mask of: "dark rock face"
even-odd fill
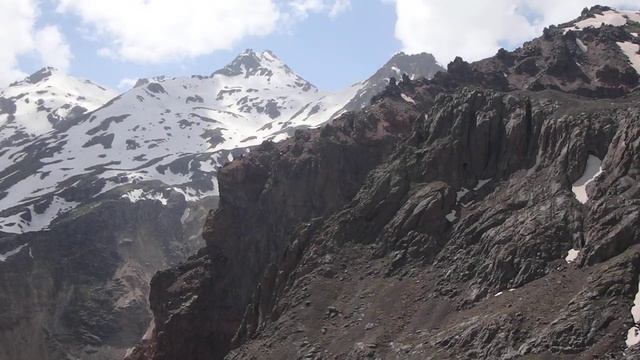
[[[294,137],[278,144],[266,143],[223,168],[219,175],[221,207],[210,214],[205,227],[206,248],[180,266],[159,273],[152,279],[150,300],[156,328],[130,355],[128,359],[439,359],[484,358],[490,359],[635,358],[639,346],[626,347],[625,339],[634,322],[631,312],[640,274],[639,148],[640,98],[636,77],[626,78],[630,65],[615,43],[624,40],[629,30],[605,26],[576,33],[553,27],[515,52],[500,51],[495,57],[471,64],[457,59],[431,80],[393,80],[363,112],[346,114],[320,129],[296,132]],[[602,173],[586,184],[587,202],[577,197],[573,184],[584,175],[591,156],[602,160]],[[590,49],[588,54],[581,52],[576,36]],[[580,251],[572,261],[564,260],[572,249]]]
[[[96,145],[100,145],[105,149],[110,149],[112,144],[115,137],[115,134],[111,133],[112,134],[108,134],[96,136],[92,138],[83,145],[83,149],[84,148],[90,147]]]
[[[436,73],[446,71],[436,61],[433,55],[425,53],[410,55],[401,52],[395,55],[381,68],[377,72],[364,82],[364,86],[344,108],[344,110],[353,111],[358,111],[370,104],[372,98],[385,89],[391,79],[400,79],[405,74],[409,73],[414,78],[432,78]]]
[[[587,215],[609,199],[591,192],[592,199],[585,206],[576,201],[569,186],[581,173],[588,153],[610,158],[625,119],[640,119],[637,97],[618,103],[615,112],[600,103],[589,113],[579,98],[547,100],[556,93],[503,95],[498,93],[466,90],[438,98],[427,120],[416,123],[410,138],[383,164],[370,173],[363,187],[344,210],[299,229],[283,258],[265,271],[233,344],[239,346],[227,358],[260,358],[260,354],[269,354],[268,358],[291,358],[330,354],[330,358],[400,357],[409,359],[440,358],[508,358],[528,355],[557,357],[580,352],[585,358],[623,354],[626,331],[632,324],[630,311],[637,288],[639,271],[637,247],[632,239],[636,226],[630,221],[595,223]],[[589,266],[590,250],[602,239],[583,235],[591,229],[612,233],[616,246]],[[582,267],[567,266],[563,259],[571,248],[583,249]],[[335,318],[323,313],[330,307],[341,311]]]
[[[166,94],[166,90],[158,83],[151,83],[147,85],[147,89],[151,92],[157,94]]]
[[[47,78],[52,75],[52,71],[56,70],[55,69],[50,67],[45,67],[36,72],[28,77],[27,79],[30,83],[34,84],[39,82]]]
[[[14,114],[16,110],[16,106],[14,102],[10,99],[7,99],[3,97],[0,97],[0,114]]]
[[[201,246],[199,229],[206,215],[205,208],[216,207],[216,201],[205,202],[199,205],[188,203],[180,196],[172,196],[165,207],[158,201],[146,200],[131,204],[128,200],[105,198],[84,204],[56,221],[49,230],[9,236],[5,234],[0,239],[0,254],[23,245],[19,252],[0,262],[0,304],[4,310],[0,319],[0,359],[107,359],[122,358],[127,350],[140,340],[152,319],[147,298],[150,278],[156,270],[178,263]]]
[[[351,199],[360,187],[367,173],[391,151],[397,135],[409,131],[411,122],[420,114],[411,110],[401,113],[381,103],[380,108],[365,114],[347,116],[319,131],[298,130],[291,140],[276,144],[266,142],[246,156],[222,168],[218,175],[220,190],[225,195],[220,198],[221,206],[228,210],[211,216],[205,226],[204,235],[208,249],[183,266],[186,271],[205,274],[205,278],[192,282],[178,270],[159,273],[152,281],[152,308],[156,303],[163,309],[156,317],[156,325],[159,329],[167,318],[178,326],[163,329],[152,349],[146,349],[148,356],[164,358],[178,358],[182,356],[197,358],[210,356],[221,358],[229,349],[230,342],[242,320],[244,309],[267,265],[277,260],[289,242],[291,234],[297,224],[334,212]],[[213,320],[203,323],[203,330],[213,336],[201,341],[185,341],[177,346],[174,340],[184,333],[183,329],[192,327],[193,319],[208,318]],[[179,301],[175,307],[162,303],[167,298],[182,293],[199,294],[191,306],[185,307]],[[389,116],[393,121],[382,121],[382,116]]]
[[[473,85],[503,91],[522,89],[537,91],[551,89],[592,97],[619,97],[638,86],[640,77],[616,42],[635,41],[628,29],[606,25],[598,29],[590,28],[577,32],[554,26],[545,30],[544,36],[528,42],[511,53],[502,49],[493,57],[470,64],[458,57],[448,66],[447,73],[439,73],[434,76],[434,82],[447,89],[451,90],[463,85]],[[581,49],[582,44],[588,51]]]

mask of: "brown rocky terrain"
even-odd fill
[[[512,359],[599,359],[638,358],[640,349],[624,344],[629,330],[636,326],[631,313],[640,274],[640,141],[640,96],[637,73],[616,42],[640,42],[632,33],[639,25],[631,22],[625,26],[565,31],[571,24],[546,29],[543,36],[512,52],[501,50],[495,57],[470,64],[458,58],[431,80],[394,80],[364,111],[346,114],[320,129],[297,131],[295,137],[277,144],[267,142],[219,170],[220,207],[208,217],[204,232],[207,246],[184,263],[153,276],[150,301],[154,317],[154,330],[129,354],[128,359]],[[585,184],[587,200],[580,197],[574,188],[593,158],[601,160],[601,174]],[[610,9],[597,7],[584,11],[579,21]],[[576,39],[589,49],[585,53]]]

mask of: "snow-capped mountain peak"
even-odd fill
[[[355,98],[361,103],[368,103],[377,90],[383,89],[391,70],[335,93],[322,92],[296,73],[272,52],[246,50],[226,66],[209,76],[141,78],[134,88],[110,100],[112,93],[92,83],[70,77],[54,69],[46,68],[1,93],[0,101],[8,101],[8,114],[23,123],[33,122],[44,123],[43,130],[31,132],[32,136],[0,148],[0,231],[16,233],[41,230],[62,213],[102,195],[126,188],[125,197],[131,199],[166,199],[167,194],[178,192],[188,200],[196,200],[217,194],[216,174],[218,167],[266,140],[279,141],[292,135],[297,128],[319,126],[347,110],[345,105]],[[422,72],[404,68],[405,62],[397,62],[398,70],[417,77],[430,70],[431,64],[426,62]],[[46,107],[46,111],[26,106],[33,103]],[[8,135],[19,133],[14,129],[6,128]],[[126,196],[132,190],[137,191],[135,196]],[[16,103],[18,111],[10,108]]]
[[[22,80],[14,83],[0,92],[0,145],[4,147],[20,143],[51,131],[89,111],[94,110],[104,104],[117,94],[88,80],[81,80],[68,75],[61,71],[51,67],[45,67]]]
[[[411,54],[407,54],[403,52],[397,53],[385,64],[368,79],[362,82],[360,88],[350,101],[345,106],[345,110],[354,111],[359,110],[368,105],[372,97],[383,90],[387,85],[390,78],[401,79],[405,74],[412,79],[417,78],[432,78],[438,71],[446,71],[443,67],[439,65],[433,55],[427,53]]]
[[[66,95],[70,99],[72,95],[76,95],[82,99],[75,99],[80,103],[84,103],[95,106],[94,108],[103,104],[117,94],[111,90],[87,80],[79,79],[69,75],[58,69],[53,67],[44,67],[20,81],[12,83],[9,87],[1,91],[0,94],[14,94],[19,92],[19,90],[30,91],[36,90],[42,93],[45,89],[54,94],[57,92],[61,95]]]
[[[273,78],[275,82],[290,84],[305,91],[318,92],[317,88],[297,74],[270,50],[266,50],[261,52],[257,52],[251,49],[247,49],[239,55],[230,63],[223,68],[214,72],[211,76],[240,77],[248,78],[251,77],[265,77],[270,83]]]

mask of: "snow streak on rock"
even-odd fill
[[[577,181],[573,183],[572,189],[578,201],[584,204],[588,201],[588,195],[586,191],[586,186],[597,178],[602,172],[601,165],[602,161],[593,155],[589,155],[584,173]]]

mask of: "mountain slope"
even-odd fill
[[[111,99],[95,100],[90,112],[79,111],[19,140],[0,147],[0,305],[0,359],[118,359],[143,336],[151,320],[148,299],[150,278],[158,270],[176,265],[204,245],[201,233],[208,210],[216,208],[218,199],[217,175],[219,166],[245,155],[264,140],[278,141],[293,135],[301,128],[316,127],[343,111],[345,105],[365,84],[359,83],[335,94],[322,92],[296,74],[270,52],[257,53],[249,50],[240,55],[226,67],[207,76],[141,79],[132,90]],[[44,69],[4,92],[24,92],[17,104],[36,102],[42,87],[57,95],[76,90],[54,90],[46,84],[63,77],[68,84],[85,84],[51,69]],[[46,120],[36,108],[25,107],[20,116],[25,122]],[[425,57],[424,69],[433,68],[432,59]],[[247,215],[238,214],[238,221]]]
[[[181,265],[154,275],[150,295],[155,328],[130,355],[129,359],[327,359],[453,359],[468,358],[511,359],[637,358],[640,353],[636,308],[640,270],[639,146],[640,98],[633,54],[618,43],[640,44],[631,15],[595,6],[570,23],[546,29],[542,36],[511,52],[501,50],[495,57],[469,64],[458,58],[431,80],[406,78],[385,88],[364,111],[346,114],[320,129],[305,130],[276,145],[266,144],[220,169],[220,208],[208,217],[204,233],[207,247]],[[570,28],[601,16],[612,20],[603,26]],[[251,223],[239,222],[237,214],[245,214]]]
[[[59,127],[19,146],[5,146],[0,156],[0,189],[7,194],[0,201],[0,231],[16,233],[42,230],[60,213],[73,208],[78,204],[126,183],[159,180],[168,186],[162,190],[179,191],[189,199],[199,199],[216,194],[215,169],[265,140],[278,141],[290,136],[295,129],[318,126],[344,110],[345,105],[360,91],[366,91],[358,95],[361,101],[373,97],[367,82],[357,84],[335,94],[323,93],[297,75],[271,52],[256,53],[248,49],[226,67],[206,77],[148,79],[139,81],[136,87],[110,101],[91,113],[71,110],[74,114],[55,126]],[[425,59],[423,69],[413,60],[407,71],[419,71],[415,75],[430,73],[436,62],[432,57]],[[45,123],[43,119],[25,113],[24,118],[33,123]],[[137,195],[162,199],[161,191]],[[80,193],[68,194],[70,186],[85,189]],[[40,77],[51,71],[45,69],[31,77]],[[32,92],[50,85],[37,83]],[[49,117],[65,115],[58,108]],[[383,78],[377,73],[374,85],[379,85]],[[35,207],[47,209],[45,214],[35,211]],[[22,101],[35,101],[25,94]],[[19,87],[10,87],[11,92],[19,92]],[[405,55],[397,55],[396,62]]]
[[[87,80],[80,80],[65,75],[53,68],[44,68],[22,81],[13,84],[0,92],[0,138],[1,136],[0,148],[19,144],[57,128],[64,128],[68,122],[78,118],[87,112],[94,110],[105,103],[116,95],[113,91],[106,89]]]
[[[412,79],[422,78],[431,79],[435,74],[444,70],[436,61],[432,54],[424,53],[409,55],[402,52],[395,55],[382,67],[368,79],[361,83],[357,92],[349,102],[344,106],[344,110],[351,111],[357,111],[369,105],[372,98],[383,90],[388,85],[390,77],[399,80],[405,75]]]

